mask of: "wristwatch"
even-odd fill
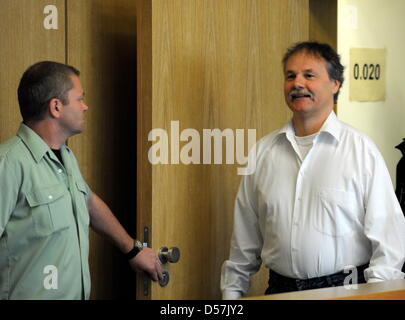
[[[139,252],[143,250],[143,246],[142,242],[136,239],[134,241],[134,245],[133,249],[129,251],[129,252],[125,254],[125,257],[129,260],[130,260],[136,256]]]

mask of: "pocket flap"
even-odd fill
[[[88,194],[88,190],[85,183],[83,181],[79,180],[77,182],[76,180],[76,185],[79,191],[80,191],[86,194],[86,195]]]
[[[33,207],[50,203],[58,199],[63,196],[66,192],[66,187],[62,185],[56,185],[50,187],[38,189],[34,190],[26,195],[27,200],[30,207]]]

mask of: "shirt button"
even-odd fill
[[[52,194],[51,196],[50,194],[48,197],[49,200],[52,200],[53,198]]]
[[[59,169],[57,170],[59,174],[60,174],[64,171],[61,169]]]

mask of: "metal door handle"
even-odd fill
[[[180,257],[180,252],[179,248],[175,247],[171,247],[170,249],[166,247],[161,247],[163,248],[160,248],[158,256],[163,265],[169,262],[172,263],[176,263],[179,261]]]
[[[159,280],[159,285],[162,287],[164,287],[168,285],[170,279],[169,272],[165,270],[162,272],[163,276],[162,280]]]

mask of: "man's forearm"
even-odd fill
[[[103,200],[98,197],[95,193],[92,193],[88,201],[89,212],[90,216],[90,224],[94,231],[99,234],[109,239],[121,252],[125,253],[130,251],[133,247],[133,240],[126,231]]]
[[[122,253],[127,253],[134,248],[134,241],[125,230],[109,208],[96,194],[92,193],[88,201],[88,204],[90,216],[90,225],[97,233],[109,239]],[[148,273],[152,280],[157,281],[163,278],[161,265],[157,254],[150,248],[143,248],[136,256],[129,260],[131,267],[135,270],[141,270]]]

